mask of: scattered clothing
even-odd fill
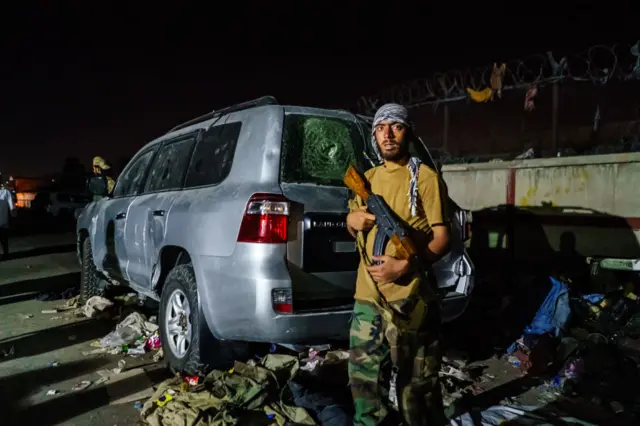
[[[285,404],[280,398],[282,391],[281,386],[294,377],[299,369],[299,363],[296,358],[286,355],[268,354],[258,364],[253,366],[236,360],[233,368],[226,372],[215,370],[206,376],[202,384],[185,390],[183,386],[184,380],[179,377],[162,382],[152,397],[146,401],[141,411],[141,418],[152,426],[232,426],[248,424],[270,424],[264,421],[268,418],[277,425],[283,426],[289,422],[301,425],[316,425],[315,421],[304,408]]]
[[[498,98],[502,98],[503,83],[503,79],[506,71],[506,64],[502,63],[499,67],[496,63],[494,63],[492,73],[490,79],[491,91],[491,95],[490,99],[493,100],[495,95],[497,94]]]
[[[292,379],[288,384],[293,396],[294,402],[296,406],[307,409],[312,416],[323,426],[353,426],[353,421],[348,408],[338,401],[334,393],[329,392],[325,389],[321,390],[315,390]]]
[[[527,91],[525,97],[524,107],[525,111],[532,112],[535,108],[535,97],[536,99],[538,92],[538,88],[535,86],[531,86]]]
[[[552,334],[557,337],[561,335],[569,319],[571,312],[569,297],[568,286],[564,282],[549,276],[552,283],[552,287],[547,296],[538,310],[531,324],[525,328],[522,341],[530,348],[532,347],[526,342],[533,338],[547,334]],[[518,347],[518,342],[514,342],[507,350],[509,354],[513,353]]]
[[[489,87],[479,91],[469,88],[465,89],[473,101],[479,103],[483,103],[487,102],[492,99],[493,94],[493,90]]]
[[[571,417],[566,417],[546,416],[541,413],[535,412],[540,407],[529,406],[515,407],[504,405],[496,405],[488,408],[481,412],[466,413],[451,420],[450,422],[451,426],[495,426],[505,424],[548,426],[560,424],[559,421],[572,425],[593,426],[596,425]]]
[[[94,318],[98,316],[102,312],[109,307],[113,305],[113,302],[103,297],[99,296],[94,296],[89,298],[83,307],[83,311],[84,315],[88,318]]]

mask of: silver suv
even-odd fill
[[[209,365],[226,363],[247,342],[270,342],[287,345],[317,344],[347,340],[359,257],[354,242],[346,228],[347,202],[352,195],[341,181],[348,165],[354,163],[365,169],[370,166],[369,120],[344,111],[280,105],[271,96],[224,108],[178,126],[140,149],[119,177],[112,196],[90,203],[77,218],[78,255],[82,264],[81,298],[102,294],[110,284],[124,285],[160,303],[159,324],[166,357],[173,370],[195,372],[207,361]],[[451,251],[433,267],[444,298],[444,320],[450,320],[464,313],[474,282],[474,268],[465,250],[468,224],[466,211],[452,208],[453,240]],[[421,146],[415,154],[429,164],[429,155]]]

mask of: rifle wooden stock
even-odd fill
[[[350,166],[347,170],[344,178],[344,182],[347,186],[350,189],[357,195],[365,202],[369,199],[370,191],[364,177],[353,167],[355,166]]]

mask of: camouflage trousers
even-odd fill
[[[391,366],[396,373],[396,388],[399,410],[406,426],[418,425],[439,426],[447,424],[444,412],[441,390],[438,375],[441,363],[440,341],[440,317],[439,308],[423,303],[425,308],[413,312],[423,318],[412,318],[410,322],[418,326],[410,331],[397,326],[402,324],[390,324],[384,319],[390,316],[381,314],[381,308],[371,303],[356,301],[351,325],[350,338],[349,379],[355,407],[354,425],[371,426],[380,424],[389,412],[388,395],[382,372],[385,363]]]

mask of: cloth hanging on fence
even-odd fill
[[[465,89],[470,96],[473,101],[479,103],[484,103],[489,101],[492,97],[493,90],[490,88],[485,88],[485,89],[481,91],[477,91],[470,88]]]

